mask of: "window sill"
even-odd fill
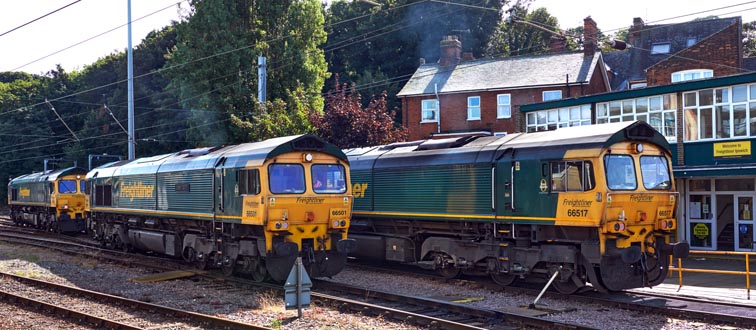
[[[478,118],[468,118],[467,121],[479,121],[482,119]]]
[[[421,124],[430,123],[438,123],[438,121],[436,120],[431,121],[429,120],[425,120],[420,122]]]
[[[511,119],[511,116],[507,117],[497,117],[497,119]]]

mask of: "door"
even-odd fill
[[[753,208],[754,194],[749,194],[747,195],[734,195],[735,203],[734,211],[735,231],[735,251],[754,251],[754,231]]]

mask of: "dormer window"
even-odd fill
[[[686,46],[689,47],[693,46],[697,41],[698,40],[694,37],[689,37],[687,40]]]
[[[713,70],[705,69],[698,69],[694,70],[690,70],[680,71],[672,73],[671,79],[672,83],[680,82],[699,79],[709,78],[713,77]]]
[[[652,45],[652,50],[651,54],[668,54],[670,51],[671,44],[669,43],[658,43]]]

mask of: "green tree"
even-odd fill
[[[752,57],[756,56],[756,21],[752,21],[743,24],[742,32],[743,48],[743,57]]]
[[[267,59],[268,97],[274,104],[282,104],[295,109],[320,110],[324,106],[320,91],[327,76],[327,68],[322,50],[318,48],[326,39],[323,9],[317,0],[260,1],[244,0],[240,1],[222,0],[191,0],[191,13],[185,21],[177,26],[177,44],[170,56],[169,64],[171,80],[170,88],[176,91],[182,107],[192,110],[189,120],[191,128],[187,135],[191,143],[206,145],[235,143],[259,139],[255,116],[265,114],[263,107],[257,104],[257,58],[264,55]],[[307,121],[294,126],[307,128]],[[302,133],[297,130],[286,134]]]
[[[553,16],[544,8],[539,8],[533,11],[529,11],[527,1],[511,8],[509,12],[509,19],[504,21],[498,25],[486,49],[486,55],[490,57],[517,56],[517,55],[534,54],[542,53],[549,50],[551,37],[561,33],[557,18]],[[567,43],[565,47],[575,47],[575,44]]]

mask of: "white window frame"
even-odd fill
[[[497,94],[497,119],[506,119],[511,118],[511,94]],[[506,97],[506,102],[502,102],[502,97]]]
[[[468,121],[473,120],[480,120],[481,118],[481,100],[480,96],[472,96],[467,98],[467,115],[468,113],[467,119]],[[477,105],[472,105],[471,101],[473,100],[477,100]],[[476,110],[477,112],[477,116],[473,116],[473,115]]]
[[[677,121],[676,115],[677,109],[677,103],[675,94],[665,94],[629,99],[615,100],[596,104],[596,124],[616,122],[633,121],[638,120],[646,122],[666,137],[668,141],[672,142],[676,141]]]
[[[551,90],[547,91],[543,91],[542,94],[542,98],[543,102],[551,101],[554,100],[558,100],[562,99],[562,90]],[[547,98],[547,95],[556,95],[558,92],[558,97],[554,98],[554,96],[548,96]]]
[[[685,127],[695,127],[695,132],[685,132],[684,142],[693,141],[739,140],[756,136],[756,111],[750,111],[756,107],[756,83],[746,85],[736,85],[692,91],[683,93],[683,102],[687,100],[691,101],[683,104]],[[700,94],[704,91],[712,96],[712,102],[704,102]],[[710,121],[702,122],[701,117],[703,111],[710,112]],[[711,131],[710,135],[703,137],[701,132],[707,130]],[[736,116],[739,111],[742,116]]]
[[[585,104],[566,108],[560,108],[545,110],[529,112],[525,114],[526,118],[526,132],[531,132],[556,130],[562,127],[581,126],[587,126],[592,125],[591,113],[591,104]]]
[[[669,54],[671,50],[671,43],[667,42],[663,42],[665,43],[657,43],[652,45],[651,55],[652,54]]]
[[[438,99],[426,99],[421,101],[421,123],[432,122],[438,122]],[[427,119],[426,113],[429,112],[433,113],[432,119]],[[427,106],[432,104],[434,106],[431,108]]]
[[[673,72],[671,76],[671,82],[674,83],[694,80],[710,78],[713,77],[713,70],[709,69],[693,69],[689,70],[685,70],[681,71]],[[698,74],[698,77],[693,77]]]

